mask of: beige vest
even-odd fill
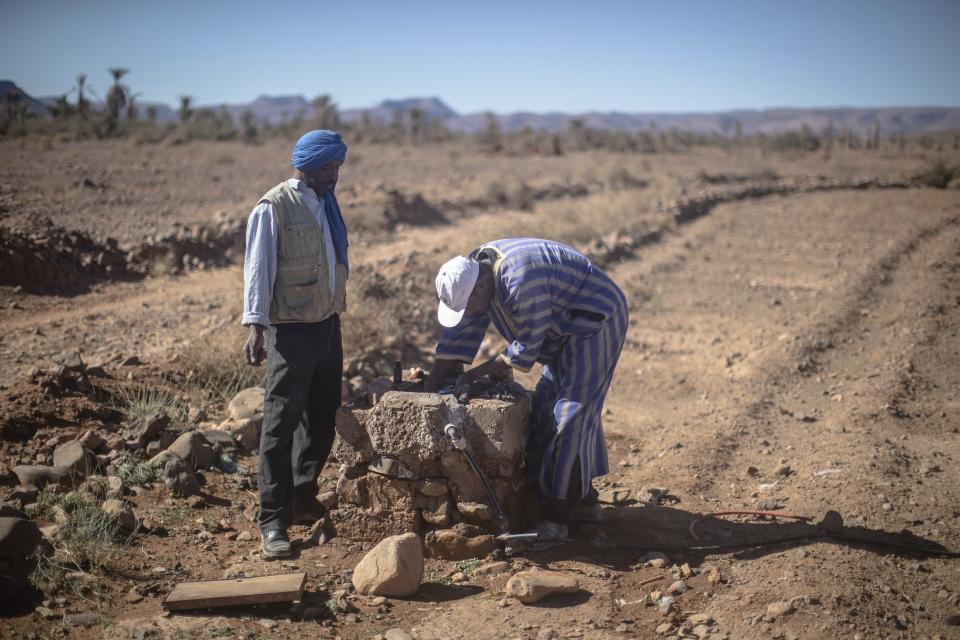
[[[271,203],[276,218],[278,230],[277,255],[277,269],[269,315],[270,324],[323,321],[335,313],[343,313],[346,308],[346,288],[347,270],[333,255],[327,256],[322,227],[307,204],[302,199],[296,190],[285,181],[267,192],[261,200]],[[329,268],[335,268],[335,290],[332,297],[329,288]]]

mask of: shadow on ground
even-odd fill
[[[940,557],[960,557],[960,552],[948,549],[935,541],[918,536],[908,531],[892,532],[864,527],[845,527],[839,513],[830,510],[821,522],[816,523],[767,518],[746,520],[741,515],[739,520],[710,517],[673,507],[654,507],[638,506],[604,510],[604,522],[575,527],[571,533],[572,542],[541,552],[528,552],[530,558],[545,563],[576,557],[621,571],[647,552],[658,551],[668,554],[673,558],[681,557],[692,565],[700,565],[707,556],[730,553],[740,559],[751,559],[815,543],[831,543],[874,552],[921,558]],[[691,524],[696,535],[691,534]]]

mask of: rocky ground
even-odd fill
[[[351,338],[358,393],[367,351],[402,353],[407,363],[428,365],[430,282],[407,277],[491,237],[536,232],[577,243],[601,255],[631,301],[631,327],[604,416],[613,472],[596,483],[604,500],[602,523],[576,528],[571,543],[546,550],[460,561],[427,558],[417,594],[402,598],[360,594],[351,574],[373,545],[343,537],[311,546],[305,526],[291,532],[304,543],[293,560],[269,563],[259,558],[255,540],[255,458],[243,444],[244,418],[219,401],[199,402],[180,355],[201,332],[210,341],[233,330],[240,279],[236,265],[122,282],[105,279],[79,295],[28,294],[6,286],[2,316],[4,371],[2,456],[4,493],[42,527],[63,526],[70,514],[32,505],[9,470],[19,465],[55,465],[115,476],[121,448],[138,449],[136,461],[178,449],[191,468],[166,467],[163,476],[78,489],[118,516],[137,530],[108,570],[71,576],[84,588],[30,598],[7,611],[0,637],[291,637],[537,638],[702,637],[725,638],[950,638],[960,625],[960,563],[936,551],[960,549],[960,401],[960,195],[906,184],[914,160],[866,155],[824,160],[816,155],[776,162],[758,157],[717,158],[676,156],[630,172],[651,177],[629,206],[606,218],[594,208],[625,206],[621,195],[600,193],[536,202],[526,211],[481,208],[430,227],[401,227],[390,236],[371,236],[354,246],[357,263],[369,266],[362,295],[382,295],[400,307],[422,305],[410,326],[367,325]],[[160,601],[178,581],[305,570],[308,588],[303,604],[168,615]],[[123,412],[131,389],[169,389],[184,409],[157,433]],[[830,510],[843,516],[838,537],[824,537],[823,528],[784,519],[712,518],[689,527],[701,514],[738,509],[783,511],[822,521]],[[182,432],[205,422],[241,442],[225,467],[210,459],[204,442],[176,441]],[[829,189],[755,190],[771,181],[756,174],[772,163],[783,181],[833,184]],[[89,364],[103,366],[85,380],[51,358],[77,348]],[[692,216],[678,216],[684,202],[733,189],[744,197],[716,198]],[[565,591],[533,603],[522,602],[538,580]],[[333,490],[338,469],[327,467],[320,491]],[[433,186],[434,201],[455,197]],[[532,567],[561,572],[530,577]],[[577,223],[588,216],[592,234]],[[18,196],[3,201],[14,212]]]

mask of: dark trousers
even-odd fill
[[[267,338],[267,364],[263,424],[261,432],[258,480],[260,496],[258,523],[261,531],[286,530],[292,523],[295,500],[315,498],[317,491],[316,479],[330,453],[335,435],[335,414],[341,403],[341,380],[343,364],[342,342],[339,316],[335,314],[323,322],[282,324],[270,326]]]

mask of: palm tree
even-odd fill
[[[128,73],[129,69],[116,67],[112,67],[107,69],[113,78],[113,84],[107,93],[106,105],[108,128],[112,130],[116,125],[122,111],[127,104],[128,89],[120,83],[121,78]]]
[[[77,93],[76,104],[76,110],[81,116],[85,116],[89,108],[89,104],[84,93],[87,78],[86,74],[80,73],[76,79],[76,86],[75,88]]]
[[[181,123],[186,123],[193,115],[193,110],[191,106],[192,101],[192,97],[188,95],[182,95],[178,97],[180,98],[179,116]]]

